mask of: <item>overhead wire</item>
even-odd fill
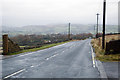
[[[110,14],[110,12],[114,13],[114,12],[113,12],[114,10],[118,10],[118,3],[120,0],[114,0],[114,1],[113,0],[106,0],[106,16],[107,16],[107,18],[110,18],[110,16],[108,16]],[[99,16],[99,24],[100,24],[99,29],[101,29],[99,31],[102,32],[102,24],[103,24],[102,22],[103,22],[103,3],[102,4],[99,3],[98,5],[98,8],[97,11],[101,15]],[[110,22],[110,20],[107,20],[106,22]],[[115,13],[116,15],[117,13]],[[103,0],[104,1],[104,0]],[[102,5],[102,6],[101,5]],[[112,7],[112,8],[111,8]]]

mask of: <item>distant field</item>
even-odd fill
[[[104,56],[105,50],[102,50],[102,37],[99,39],[93,39],[91,43],[92,43],[92,45],[95,50],[96,55],[96,59],[103,61],[119,61],[119,58],[120,54],[118,53],[119,54],[105,55]],[[106,42],[108,42],[112,40],[117,40],[120,38],[117,36],[120,36],[120,34],[116,35],[107,35],[105,38]]]
[[[116,40],[120,39],[120,37],[119,39],[120,34],[115,34],[117,35],[109,35],[105,36],[106,43],[107,42],[108,42],[112,40]],[[102,36],[100,39],[102,40]]]
[[[119,40],[120,38],[119,39],[120,34],[115,34],[117,35],[106,35],[105,38],[105,42],[108,42],[112,40]],[[95,39],[91,40],[96,44],[95,46],[99,45],[100,48],[102,48],[102,37],[98,38],[100,39]],[[99,43],[99,44],[98,45],[98,43]]]

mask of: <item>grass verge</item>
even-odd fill
[[[19,51],[20,52],[10,53],[8,54],[10,55],[14,55],[27,52],[32,52],[44,49],[48,48],[62,44],[69,42],[71,41],[65,41],[67,42],[56,43],[45,45],[39,48],[28,49]]]
[[[113,62],[120,61],[120,54],[119,53],[115,54],[108,55],[104,55],[105,51],[106,50],[102,50],[102,46],[99,44],[99,40],[97,39],[93,39],[91,42],[92,45],[96,54],[96,57],[94,57],[98,60],[105,62]]]

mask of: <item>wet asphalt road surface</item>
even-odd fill
[[[108,78],[116,78],[120,78],[119,75],[120,77],[120,74],[118,74],[119,72],[119,68],[120,70],[119,65],[120,63],[118,62],[102,62],[103,66],[104,66],[105,70],[106,73]]]
[[[96,67],[93,67],[92,53],[90,43],[91,40],[90,39],[86,39],[88,40],[74,41],[70,42],[60,45],[46,49],[38,51],[25,54],[18,55],[18,56],[2,60],[2,77],[5,78],[100,78],[100,75]]]

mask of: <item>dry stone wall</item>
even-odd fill
[[[6,34],[4,35],[3,36],[3,55],[9,55],[9,53],[12,53],[17,52],[21,50],[18,44],[14,43],[11,39],[9,39],[7,34]]]
[[[8,38],[8,53],[10,53],[17,52],[21,50],[18,44],[14,43],[13,41]]]

